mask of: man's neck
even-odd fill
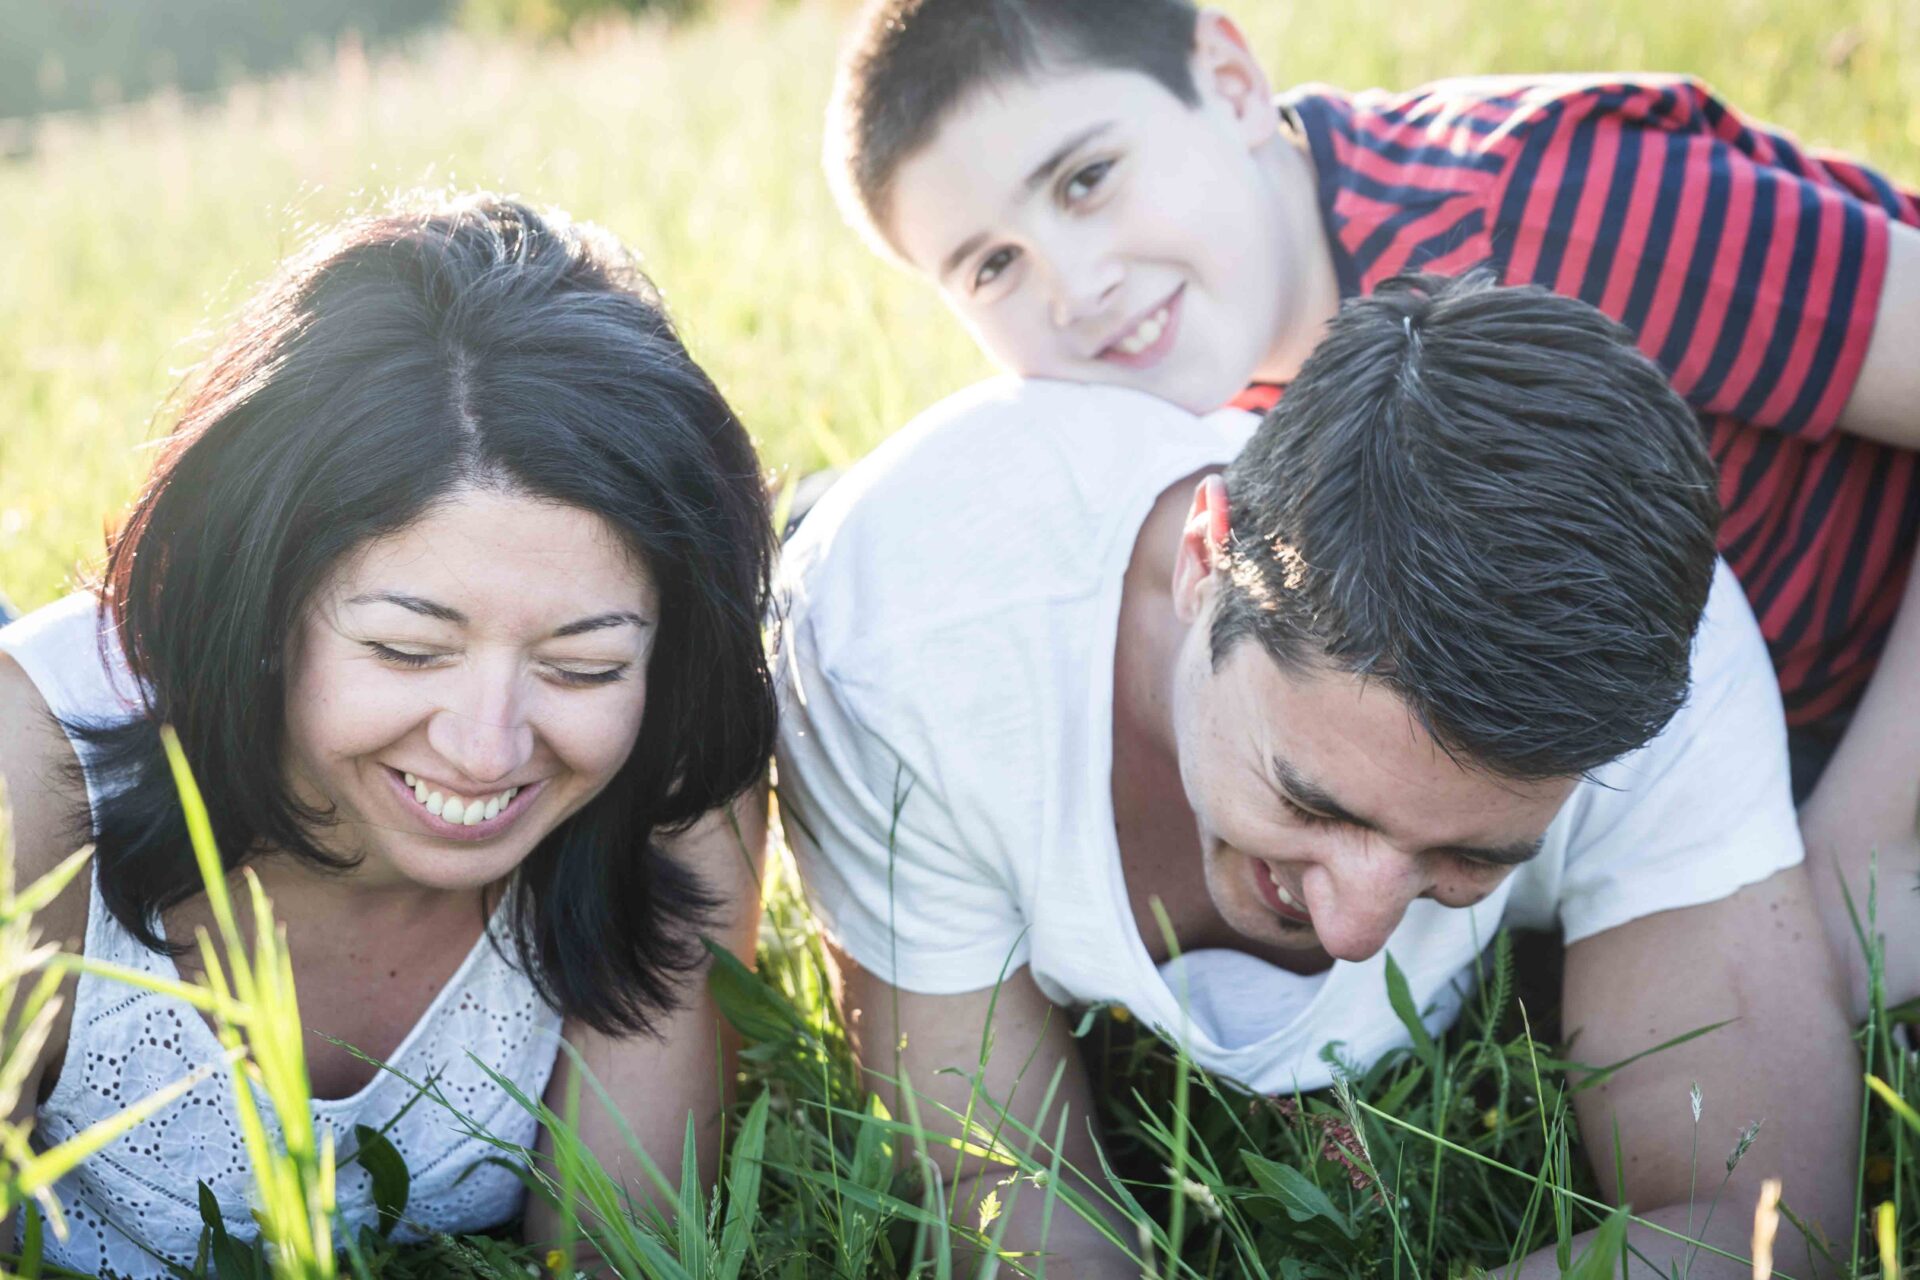
[[[1202,473],[1197,472],[1177,480],[1162,492],[1140,527],[1124,578],[1115,649],[1114,716],[1115,747],[1134,752],[1146,751],[1178,764],[1171,704],[1172,682],[1179,649],[1187,629],[1174,610],[1172,579],[1181,533],[1195,484]]]

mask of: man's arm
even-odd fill
[[[929,1135],[956,1137],[964,1131],[960,1117],[971,1117],[973,1134],[996,1133],[1002,1146],[1032,1153],[1042,1167],[1052,1163],[1050,1146],[1063,1118],[1062,1181],[1099,1203],[1088,1181],[1064,1174],[1068,1167],[1086,1174],[1100,1169],[1092,1134],[1093,1108],[1089,1082],[1068,1030],[1066,1015],[1049,1001],[1022,966],[995,988],[955,995],[930,996],[899,990],[835,949],[841,1005],[863,1067],[897,1120],[908,1121],[915,1113]],[[953,1221],[974,1227],[980,1223],[980,1204],[991,1191],[1005,1207],[1000,1248],[1013,1255],[1047,1254],[1047,1274],[1060,1280],[1136,1280],[1141,1267],[1062,1200],[1046,1215],[1047,1192],[1024,1179],[1008,1180],[1013,1167],[929,1142],[926,1153],[946,1182]],[[1121,1240],[1133,1233],[1116,1215],[1109,1219]],[[1050,1149],[1037,1150],[1028,1133],[1043,1134]],[[914,1159],[910,1141],[902,1138],[900,1159]],[[972,1085],[976,1074],[983,1085],[978,1095]],[[1015,1123],[1004,1123],[997,1102]]]
[[[1645,916],[1572,944],[1567,953],[1563,1012],[1574,1058],[1596,1067],[1616,1062],[1698,1028],[1731,1019],[1716,1031],[1642,1060],[1574,1096],[1577,1115],[1601,1185],[1611,1193],[1617,1182],[1613,1159],[1616,1128],[1624,1167],[1617,1171],[1634,1214],[1745,1257],[1761,1180],[1780,1177],[1786,1205],[1836,1247],[1850,1238],[1853,1145],[1861,1074],[1803,867],[1791,867],[1719,901]],[[1774,1253],[1781,1273],[1801,1277],[1825,1273],[1807,1262],[1808,1248],[1790,1222],[1782,1222]],[[1686,1244],[1637,1226],[1629,1242],[1665,1272],[1689,1253]],[[1751,1269],[1700,1251],[1691,1262],[1694,1277],[1746,1277]],[[1757,1120],[1762,1127],[1729,1178],[1724,1165],[1746,1127]],[[1550,1253],[1529,1258],[1523,1277],[1558,1275]],[[1702,1099],[1696,1170],[1690,1090],[1697,1083]]]

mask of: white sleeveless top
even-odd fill
[[[410,1194],[396,1239],[485,1229],[519,1214],[524,1188],[506,1168],[477,1162],[499,1152],[472,1137],[445,1107],[422,1097],[400,1076],[435,1081],[448,1100],[479,1127],[503,1141],[533,1147],[538,1125],[480,1069],[483,1062],[536,1099],[544,1092],[554,1063],[562,1020],[514,965],[502,911],[391,1058],[367,1086],[348,1098],[312,1102],[316,1131],[331,1130],[341,1159],[353,1152],[355,1124],[384,1130],[411,1173]],[[229,1232],[248,1240],[259,1231],[249,1215],[252,1181],[225,1072],[219,1072],[77,1167],[56,1188],[71,1230],[65,1242],[47,1239],[47,1260],[90,1275],[161,1277],[167,1274],[153,1253],[190,1265],[203,1232],[196,1187],[204,1180],[218,1199]],[[221,1055],[218,1043],[199,1011],[175,999],[83,974],[78,981],[64,1066],[36,1121],[35,1143],[54,1145]],[[0,648],[21,665],[56,716],[68,721],[108,720],[131,713],[133,684],[115,644],[102,665],[95,599],[77,594],[0,629]],[[147,950],[105,909],[95,877],[89,899],[84,951],[90,957],[172,979],[179,976],[171,957]],[[357,1164],[341,1170],[337,1190],[338,1217],[348,1232],[378,1220],[368,1175]],[[271,1138],[280,1136],[264,1096],[256,1089]],[[100,780],[87,773],[89,802],[98,804]]]

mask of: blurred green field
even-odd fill
[[[642,252],[701,357],[736,402],[772,467],[807,467],[856,456],[917,409],[988,371],[934,297],[870,255],[836,217],[817,168],[821,117],[843,5],[740,4],[685,30],[646,24],[598,29],[570,45],[542,47],[436,34],[370,61],[348,50],[326,70],[244,86],[213,106],[161,99],[105,117],[44,126],[23,155],[0,165],[0,589],[28,608],[57,597],[100,547],[102,529],[135,490],[168,393],[241,298],[309,228],[410,185],[495,186],[606,224]],[[1907,0],[1734,0],[1697,6],[1650,0],[1438,0],[1419,6],[1372,0],[1337,6],[1288,6],[1257,0],[1237,12],[1276,80],[1400,86],[1462,73],[1629,68],[1696,71],[1749,112],[1788,126],[1808,141],[1858,151],[1907,182],[1920,182],[1920,7]]]

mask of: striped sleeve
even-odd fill
[[[1624,324],[1696,409],[1812,440],[1826,436],[1839,420],[1866,355],[1886,268],[1889,208],[1865,179],[1854,182],[1781,134],[1745,121],[1696,81],[1674,79],[1542,92],[1505,148],[1508,162],[1494,198],[1495,256],[1507,283],[1536,283],[1584,299]]]

